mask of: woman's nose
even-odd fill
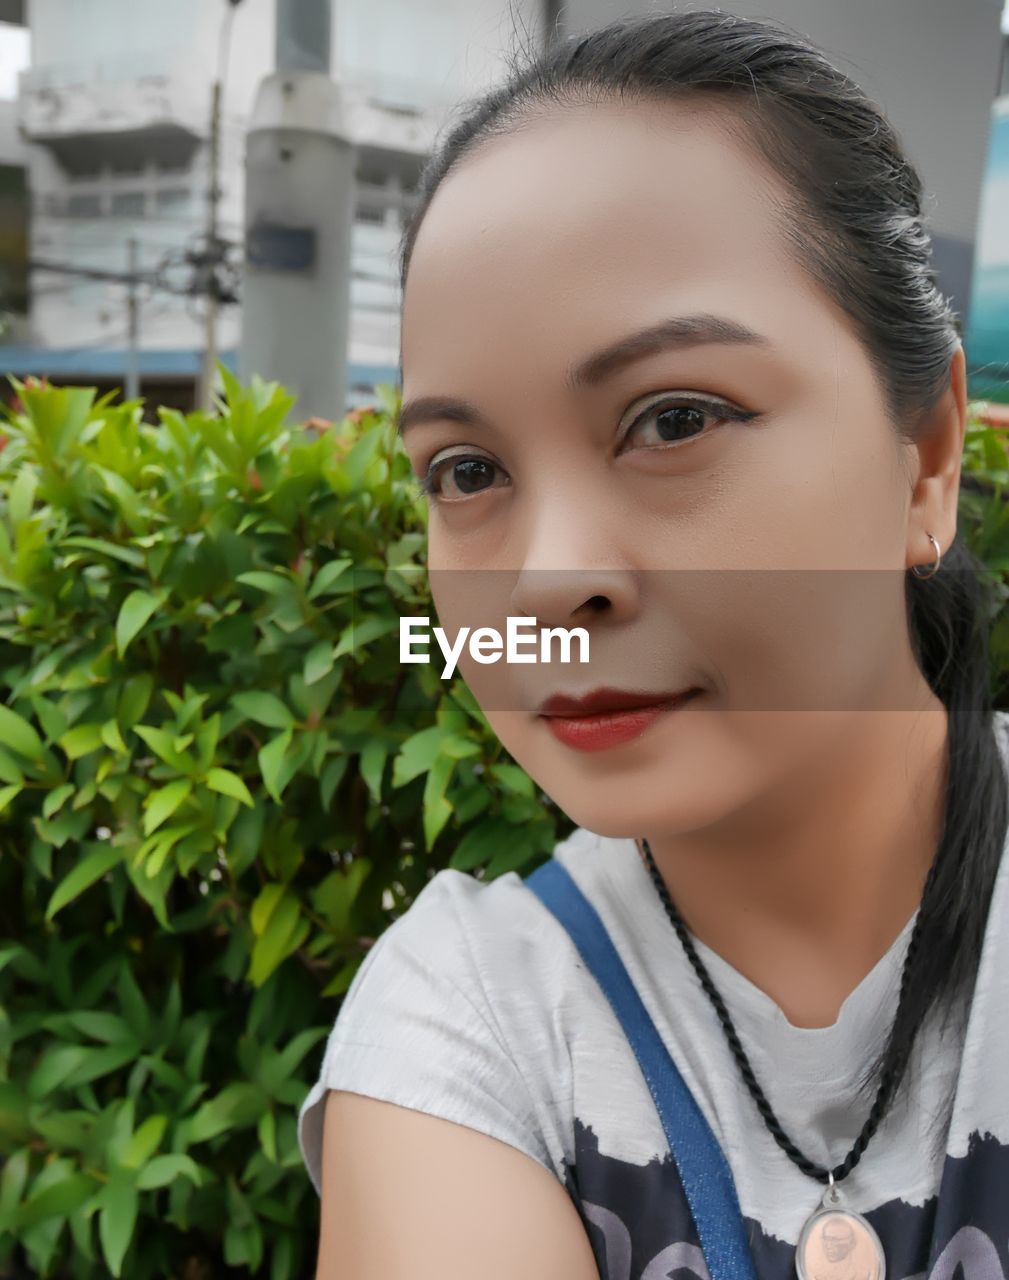
[[[622,538],[628,522],[614,519],[606,504],[583,487],[573,492],[568,485],[560,485],[564,493],[540,494],[536,514],[529,514],[515,545],[518,555],[519,572],[512,594],[513,611],[538,617],[542,625],[568,625],[577,613],[584,617],[608,609],[620,611],[631,606],[636,589],[632,563],[624,554]]]

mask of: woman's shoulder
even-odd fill
[[[489,881],[455,868],[442,868],[426,883],[409,908],[388,927],[376,945],[386,942],[413,948],[422,945],[429,956],[437,954],[448,960],[450,952],[467,954],[478,975],[486,980],[519,977],[513,966],[534,958],[531,953],[552,952],[558,948],[559,935],[539,900],[525,882],[525,872],[509,871]],[[578,828],[556,843],[552,856],[569,867],[586,865],[584,855],[595,844],[596,836],[582,828]]]
[[[557,926],[544,925],[544,907],[515,871],[486,882],[455,868],[442,868],[425,884],[408,909],[385,929],[366,954],[342,1000],[326,1046],[319,1077],[300,1107],[298,1131],[301,1149],[316,1188],[320,1188],[323,1103],[328,1089],[343,1089],[391,1101],[475,1128],[521,1149],[562,1179],[565,1138],[550,1100],[555,1081],[564,1078],[566,1058],[549,1037],[552,1004],[564,987],[563,946]]]

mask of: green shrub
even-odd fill
[[[354,414],[312,440],[281,427],[292,400],[275,384],[241,387],[222,367],[226,395],[217,415],[160,410],[157,426],[140,421],[140,402],[113,405],[90,389],[16,386],[24,411],[11,416],[0,461],[0,1151],[0,1272],[17,1257],[41,1275],[157,1277],[262,1273],[274,1280],[314,1273],[319,1207],[296,1146],[296,1111],[314,1078],[339,1001],[370,944],[442,865],[481,870],[490,877],[541,859],[570,827],[506,755],[464,685],[442,681],[437,664],[400,665],[397,632],[401,613],[436,616],[423,570],[427,512],[394,429],[395,393],[379,388],[385,409]]]
[[[991,585],[991,687],[997,708],[1009,709],[1009,536],[1009,433],[983,424],[975,415],[979,405],[975,402],[968,406],[970,413],[963,457],[958,517],[958,534],[978,558],[985,570],[985,581]]]
[[[573,826],[506,754],[463,683],[441,681],[436,665],[400,665],[397,633],[400,614],[436,615],[425,577],[426,510],[395,432],[396,392],[379,387],[380,409],[356,412],[316,437],[282,427],[292,399],[273,383],[241,387],[222,366],[225,394],[215,415],[159,409],[157,426],[142,422],[140,401],[113,404],[90,389],[15,385],[22,405],[8,414],[0,459],[0,1207],[0,1275],[175,1277],[186,1280],[254,1273],[277,1280],[314,1274],[319,1207],[296,1145],[296,1112],[317,1073],[324,1038],[366,949],[444,865],[492,878],[509,870],[530,871]],[[1006,453],[997,432],[972,432],[965,455],[963,534],[997,575],[1003,604],[1009,572]],[[992,672],[1003,698],[1009,693],[1009,634],[1000,615]]]

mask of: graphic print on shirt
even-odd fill
[[[601,1153],[593,1130],[575,1118],[575,1164],[565,1164],[565,1184],[589,1235],[601,1280],[711,1280],[671,1153],[639,1166]],[[917,1207],[896,1199],[870,1210],[860,1209],[882,1240],[887,1264],[887,1280],[1009,1280],[1009,1148],[990,1136],[972,1135],[966,1157],[946,1156],[939,1194]],[[795,1246],[766,1234],[760,1224],[747,1217],[747,1234],[758,1280],[795,1280]],[[813,1280],[865,1280],[840,1257],[817,1273]],[[939,1252],[929,1270],[928,1250],[934,1233]],[[810,1213],[819,1197],[821,1188],[811,1180]]]

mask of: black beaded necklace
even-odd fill
[[[636,843],[644,853],[648,869],[657,891],[688,958],[714,1008],[747,1088],[773,1138],[800,1170],[829,1187],[819,1207],[808,1221],[799,1242],[799,1254],[817,1220],[830,1213],[837,1214],[842,1201],[834,1183],[846,1177],[857,1164],[878,1127],[894,1095],[907,1054],[898,1061],[891,1061],[884,1070],[870,1113],[855,1143],[843,1161],[830,1170],[808,1159],[785,1133],[755,1075],[722,998],[694,946],[683,920],[673,903],[656,865],[647,840],[643,838]],[[917,949],[922,917],[920,911],[909,942],[901,977],[898,1013],[905,999],[909,975]],[[881,1279],[885,1268],[881,1245],[869,1223],[863,1217],[850,1210],[841,1210],[855,1228],[861,1229],[878,1251]]]

